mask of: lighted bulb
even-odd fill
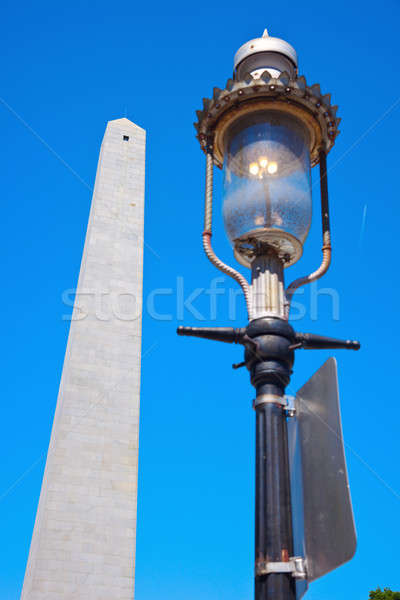
[[[259,159],[259,163],[261,167],[261,168],[265,169],[267,167],[268,163],[268,159],[265,157],[260,157]]]
[[[259,171],[259,165],[255,162],[254,162],[249,165],[249,172],[253,175],[257,175]]]
[[[275,174],[277,172],[278,168],[278,166],[276,162],[270,162],[267,169],[269,174]]]

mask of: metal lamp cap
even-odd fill
[[[292,69],[296,69],[298,64],[297,54],[294,48],[289,43],[282,39],[269,36],[267,29],[265,29],[262,37],[251,40],[242,45],[236,53],[234,59],[234,70],[236,71],[241,64],[245,61],[250,63],[253,67],[254,59],[250,61],[245,60],[254,55],[259,55],[262,53],[263,56],[279,55],[289,59]],[[277,66],[278,70],[281,70],[278,65]]]

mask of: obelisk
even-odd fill
[[[145,155],[145,131],[127,119],[109,121],[102,143],[86,238],[59,393],[21,600],[133,600],[134,578],[137,488],[141,336]]]

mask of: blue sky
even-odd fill
[[[76,286],[100,144],[108,120],[126,116],[147,130],[147,153],[143,343],[136,599],[245,600],[252,598],[254,437],[254,414],[251,409],[252,391],[246,370],[232,371],[231,363],[241,361],[241,349],[200,340],[176,338],[176,324],[198,324],[198,317],[181,302],[197,289],[207,290],[218,275],[201,251],[204,161],[193,132],[194,114],[214,86],[222,87],[231,74],[233,55],[239,46],[268,27],[270,34],[287,39],[298,51],[300,70],[310,83],[318,82],[340,107],[341,133],[328,161],[334,252],[332,268],[318,286],[299,295],[294,326],[301,330],[363,341],[360,353],[337,352],[348,467],[358,534],[358,551],[353,561],[311,585],[308,600],[368,599],[368,591],[380,585],[400,589],[398,554],[400,493],[396,378],[398,371],[398,249],[400,212],[398,182],[400,99],[398,28],[400,5],[397,1],[316,3],[283,2],[251,4],[224,0],[216,4],[170,3],[135,4],[117,0],[113,2],[5,3],[2,8],[0,91],[2,221],[1,250],[3,292],[0,297],[2,321],[1,357],[3,394],[0,443],[1,599],[19,599],[40,489],[68,333],[62,292]],[[316,188],[314,218],[302,261],[287,271],[287,281],[315,268],[320,258],[320,221]],[[330,353],[298,351],[291,391],[298,389],[325,360]],[[221,176],[216,177],[215,249],[227,260],[233,260],[218,208]],[[228,318],[229,291],[217,297],[217,323],[243,326],[246,313],[240,300],[235,320]],[[210,296],[201,290],[193,304],[206,323],[212,323]],[[150,315],[148,297],[160,287],[171,291],[154,301],[161,319]],[[235,283],[225,278],[225,290],[235,290]]]

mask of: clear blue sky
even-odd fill
[[[264,28],[295,45],[301,69],[310,83],[318,82],[340,107],[341,133],[329,157],[334,256],[332,269],[319,286],[336,290],[340,312],[333,314],[331,295],[300,295],[305,315],[294,324],[300,330],[362,340],[360,353],[337,352],[348,466],[358,534],[358,553],[350,563],[310,586],[308,600],[367,600],[369,590],[379,585],[400,589],[398,558],[400,491],[397,402],[399,198],[398,185],[400,98],[398,27],[400,11],[399,1],[315,3],[249,3],[223,0],[218,3],[190,3],[73,2],[5,2],[1,18],[0,100],[2,219],[1,251],[3,291],[0,297],[2,321],[1,367],[3,392],[0,444],[0,508],[2,539],[0,550],[0,599],[19,599],[36,510],[68,333],[61,293],[76,286],[101,138],[107,121],[126,115],[148,131],[146,202],[143,344],[136,600],[251,600],[253,592],[253,524],[254,414],[251,409],[252,391],[245,369],[233,372],[230,364],[241,360],[241,348],[175,336],[176,324],[196,324],[196,317],[186,308],[177,311],[177,297],[183,280],[185,299],[197,288],[207,289],[218,274],[201,253],[204,160],[194,136],[194,113],[216,85],[222,87],[231,73],[233,54],[242,43],[261,34]],[[288,270],[287,281],[315,267],[320,258],[320,223],[316,188],[314,222],[302,261]],[[291,391],[298,389],[330,353],[298,351]],[[218,209],[218,176],[215,246],[224,259],[232,260]],[[169,318],[154,319],[145,306],[155,288],[172,290],[156,299],[157,312]],[[217,322],[228,325],[228,293],[218,297]],[[209,323],[210,298],[203,291],[193,304]],[[244,306],[239,302],[235,325],[244,325]],[[225,288],[234,290],[236,284],[225,278]]]

